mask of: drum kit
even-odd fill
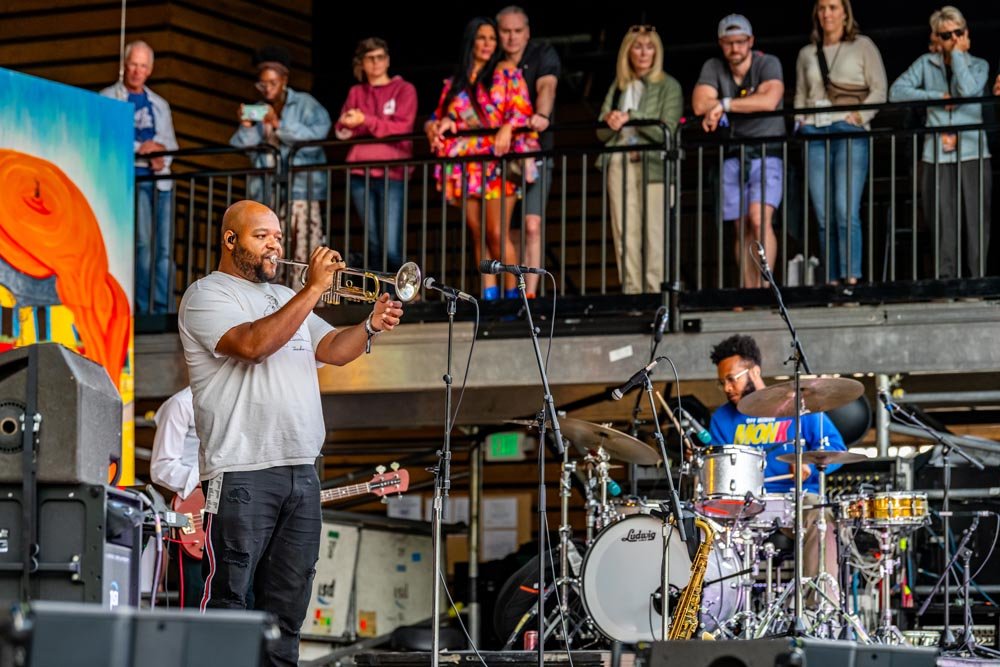
[[[672,638],[718,639],[759,638],[799,631],[813,636],[890,643],[903,642],[890,605],[891,582],[899,560],[894,547],[911,532],[927,524],[930,516],[926,494],[888,489],[835,498],[826,497],[825,478],[829,467],[862,461],[867,457],[850,451],[814,450],[800,452],[801,463],[816,468],[820,492],[802,498],[805,534],[816,533],[819,537],[808,541],[817,554],[803,554],[803,540],[795,539],[795,493],[767,493],[765,486],[793,476],[765,477],[766,453],[762,447],[731,444],[702,448],[689,447],[694,456],[680,467],[681,478],[691,478],[683,512],[688,543],[682,541],[667,500],[616,496],[620,490],[611,473],[622,464],[652,465],[662,463],[658,450],[631,436],[606,426],[572,418],[561,418],[562,433],[572,446],[565,448],[561,479],[560,570],[551,586],[561,594],[546,623],[546,638],[580,649],[603,639],[631,643],[663,639],[662,591],[666,582]],[[848,555],[861,553],[855,542],[865,534],[878,540],[877,562],[866,574],[881,578],[877,621],[870,629],[850,607],[847,586]],[[840,378],[802,378],[802,412],[824,412],[854,400],[864,391],[860,382]],[[782,383],[748,394],[737,406],[742,414],[785,419],[795,413],[793,383]],[[586,506],[586,549],[580,554],[568,518],[574,477],[583,484]],[[807,603],[799,625],[792,603],[796,581],[787,571],[797,557],[815,565],[801,580]],[[826,566],[827,532],[832,531],[840,574]],[[526,623],[522,620],[509,636],[507,647],[513,646]],[[796,453],[778,455],[778,460],[794,464]],[[567,612],[576,618],[569,626],[564,622]],[[523,426],[538,425],[531,421],[512,421]],[[576,461],[570,460],[571,449],[580,455]]]

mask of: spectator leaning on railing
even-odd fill
[[[860,209],[868,168],[868,140],[865,134],[876,111],[822,112],[822,107],[885,103],[887,90],[886,72],[878,49],[869,37],[858,34],[850,0],[817,0],[814,6],[812,42],[799,52],[796,68],[795,108],[817,108],[817,114],[796,117],[800,133],[818,139],[808,143],[808,177],[810,197],[817,217],[821,251],[829,253],[828,275],[832,283],[855,284],[862,274],[862,231]],[[848,139],[830,140],[828,155],[825,136],[832,133],[859,133],[859,138],[850,140],[850,160],[848,164]],[[835,223],[829,226],[830,246],[827,252],[827,206]],[[827,202],[828,191],[833,201]]]
[[[350,89],[335,128],[336,137],[341,140],[369,137],[379,138],[413,133],[417,107],[417,94],[414,86],[398,76],[389,77],[388,70],[390,65],[388,44],[382,38],[372,37],[360,41],[356,48],[353,63],[355,77],[361,82]],[[351,170],[350,195],[360,217],[367,214],[368,244],[367,265],[376,269],[394,271],[402,264],[403,234],[403,186],[413,167],[394,166],[389,169],[388,186],[385,181],[385,169],[376,166],[367,170],[369,178],[366,185],[364,168]],[[372,162],[412,159],[412,141],[389,142],[363,143],[352,146],[346,158],[348,162]],[[383,249],[389,266],[382,267]]]
[[[926,135],[923,147],[921,189],[922,207],[926,224],[933,229],[937,213],[939,249],[938,276],[942,278],[959,277],[957,243],[959,235],[965,248],[966,274],[981,277],[980,260],[988,247],[991,218],[991,167],[986,139],[982,131],[963,131],[960,138],[947,130]],[[921,55],[890,87],[891,101],[935,100],[953,97],[977,97],[983,95],[989,78],[988,61],[969,55],[971,41],[965,18],[956,7],[945,6],[933,13],[930,19],[932,52]],[[929,106],[927,112],[927,127],[982,124],[981,104]],[[961,179],[961,204],[963,221],[958,220],[958,180]],[[980,157],[983,161],[984,186],[980,194],[979,181]],[[980,218],[980,195],[982,206],[982,246],[979,238]]]
[[[236,147],[251,147],[266,143],[279,148],[283,164],[280,173],[286,176],[287,161],[293,143],[326,139],[332,122],[326,109],[312,95],[288,88],[290,56],[285,48],[272,46],[258,49],[253,60],[259,76],[255,86],[263,101],[258,105],[239,105],[240,126],[229,142]],[[297,173],[293,179],[289,210],[281,212],[288,221],[291,240],[290,260],[308,262],[312,250],[323,244],[323,229],[319,201],[325,198],[327,178],[325,171],[317,169],[306,173]],[[316,165],[326,163],[323,148],[314,146],[298,150],[293,160],[294,166]],[[262,178],[248,178],[248,198],[268,204]],[[253,153],[253,165],[258,168],[273,168],[271,154],[262,151]]]
[[[431,149],[438,157],[501,156],[511,152],[533,152],[539,149],[536,133],[514,133],[514,129],[527,126],[533,112],[522,73],[510,62],[502,59],[502,53],[498,47],[496,26],[490,18],[476,17],[468,23],[464,32],[460,61],[452,77],[445,81],[438,105],[425,126]],[[517,252],[510,235],[510,221],[521,178],[517,168],[523,168],[526,180],[531,183],[538,176],[534,160],[510,161],[506,180],[502,180],[501,164],[495,160],[486,160],[484,173],[483,162],[445,163],[435,168],[438,185],[450,203],[461,204],[464,193],[466,222],[477,263],[481,258],[481,239],[484,232],[488,257],[507,263],[517,263]],[[482,275],[484,300],[499,299],[499,288],[493,275]],[[515,275],[505,274],[505,298],[518,298]],[[453,132],[485,128],[497,130],[492,134],[469,136],[452,136]],[[485,231],[480,227],[485,205]]]
[[[785,122],[780,116],[744,119],[737,118],[740,113],[771,111],[783,108],[784,85],[781,63],[775,56],[753,50],[754,38],[750,22],[743,15],[733,14],[721,20],[718,27],[718,36],[724,59],[712,58],[704,64],[693,94],[692,104],[695,115],[703,116],[702,127],[707,132],[714,132],[721,126],[729,126],[730,137],[743,138],[784,136]],[[763,242],[769,263],[773,266],[777,251],[777,242],[771,223],[774,211],[781,202],[783,177],[780,144],[768,144],[766,160],[762,160],[759,144],[749,143],[745,150],[746,162],[741,166],[738,146],[732,146],[723,165],[722,179],[722,198],[723,220],[738,220],[734,244],[737,264],[743,267],[742,287],[758,287],[762,285],[757,269],[747,256],[747,244]],[[743,244],[740,243],[740,226],[744,227]],[[760,201],[765,203],[762,217]]]
[[[136,183],[135,313],[165,313],[172,306],[171,287],[173,268],[172,251],[173,231],[172,198],[173,181],[168,178]],[[124,79],[101,91],[100,95],[134,104],[134,134],[135,175],[140,176],[152,174],[167,177],[170,173],[171,156],[145,158],[145,154],[178,150],[169,104],[145,85],[153,69],[154,53],[151,47],[143,41],[133,41],[125,47]],[[150,305],[150,284],[151,272],[153,280],[153,299]],[[153,238],[153,220],[157,229]]]
[[[520,7],[511,5],[500,10],[496,18],[501,45],[507,59],[522,71],[533,111],[527,125],[538,132],[541,151],[551,151],[554,147],[554,134],[545,131],[553,121],[556,92],[561,69],[561,62],[555,49],[546,42],[531,39],[528,16]],[[524,211],[524,256],[521,263],[531,266],[541,266],[541,236],[542,213],[545,208],[551,188],[554,162],[552,157],[535,161],[540,175],[534,182],[527,185],[521,205]],[[535,295],[540,276],[533,274],[525,276],[526,289],[530,299]],[[515,212],[512,227],[516,228],[519,220]],[[518,231],[513,229],[514,241],[518,246]]]
[[[623,293],[658,293],[664,278],[664,233],[665,161],[660,151],[645,150],[613,153],[602,156],[602,163],[606,164],[611,224]],[[633,144],[664,144],[664,130],[655,124],[637,127],[624,126],[631,120],[661,120],[673,133],[683,110],[683,93],[679,82],[663,71],[663,48],[661,39],[652,25],[637,25],[630,28],[623,39],[618,54],[615,80],[606,94],[599,117],[610,128],[598,130],[598,136],[609,146],[623,146]],[[622,189],[623,171],[626,179],[626,190]],[[646,178],[646,191],[643,197],[644,173]]]

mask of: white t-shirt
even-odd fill
[[[186,387],[165,401],[155,414],[154,419],[156,426],[152,455],[150,461],[150,475],[153,481],[174,491],[183,499],[187,498],[199,483],[199,470],[198,461],[200,445],[195,428],[192,392],[190,387]]]
[[[217,342],[233,327],[261,319],[277,311],[294,296],[293,290],[280,285],[257,283],[216,271],[192,284],[186,291],[180,305],[178,326],[188,368],[193,397],[196,429],[202,444],[199,459],[202,480],[211,479],[221,472],[259,470],[277,466],[313,464],[321,449],[325,436],[315,354],[318,344],[334,328],[312,313],[283,347],[259,364],[247,363],[216,353]]]

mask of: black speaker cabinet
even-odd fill
[[[904,667],[936,667],[938,653],[937,649],[886,645],[864,645],[846,641],[803,638],[703,641],[679,641],[655,642],[645,654],[643,667],[776,667]]]
[[[12,350],[0,355],[0,482],[18,482],[22,480],[22,420],[27,404],[29,364],[31,349],[37,350],[37,410],[41,417],[37,450],[37,478],[39,482],[102,484],[107,483],[109,460],[121,457],[122,402],[118,390],[102,366],[55,343],[41,343]]]
[[[24,641],[28,647],[28,667],[91,667],[95,665],[110,667],[215,667],[220,664],[253,667],[265,664],[267,643],[278,635],[278,630],[269,616],[263,612],[252,611],[208,610],[204,615],[197,611],[121,609],[111,612],[94,605],[48,602],[31,604],[26,625],[30,634]]]
[[[139,602],[139,567],[142,533],[142,503],[135,494],[103,485],[53,485],[39,484],[37,493],[38,511],[36,519],[39,546],[35,571],[30,578],[28,599],[95,603],[109,609],[119,606],[137,606]],[[0,601],[22,600],[22,563],[24,542],[22,488],[19,484],[0,484]]]

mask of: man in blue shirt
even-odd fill
[[[761,376],[761,351],[751,336],[737,334],[725,339],[711,349],[711,360],[717,367],[719,383],[728,400],[713,413],[710,426],[713,446],[731,444],[762,447],[766,453],[765,479],[796,473],[794,465],[776,460],[778,455],[794,452],[794,419],[787,418],[752,417],[740,413],[736,406],[743,397],[766,387]],[[805,451],[826,450],[842,451],[846,449],[841,435],[827,415],[822,413],[810,413],[802,416],[802,435]],[[818,574],[819,550],[819,534],[816,526],[818,511],[807,511],[804,515],[805,541],[803,568],[806,577]],[[832,517],[827,512],[825,571],[837,577],[837,553]],[[803,477],[804,505],[818,503],[819,474],[805,463],[801,472]],[[794,492],[794,477],[766,483],[765,488],[768,494]],[[840,466],[831,465],[826,468],[827,475]]]
[[[126,46],[122,80],[102,90],[101,95],[133,104],[134,108],[134,129],[135,176],[147,178],[136,183],[135,313],[164,313],[173,309],[173,271],[172,246],[173,240],[172,181],[169,177],[172,157],[167,156],[147,158],[147,154],[178,150],[178,144],[175,135],[169,103],[145,85],[153,70],[154,52],[144,41],[135,41]],[[162,178],[150,179],[153,174]]]

